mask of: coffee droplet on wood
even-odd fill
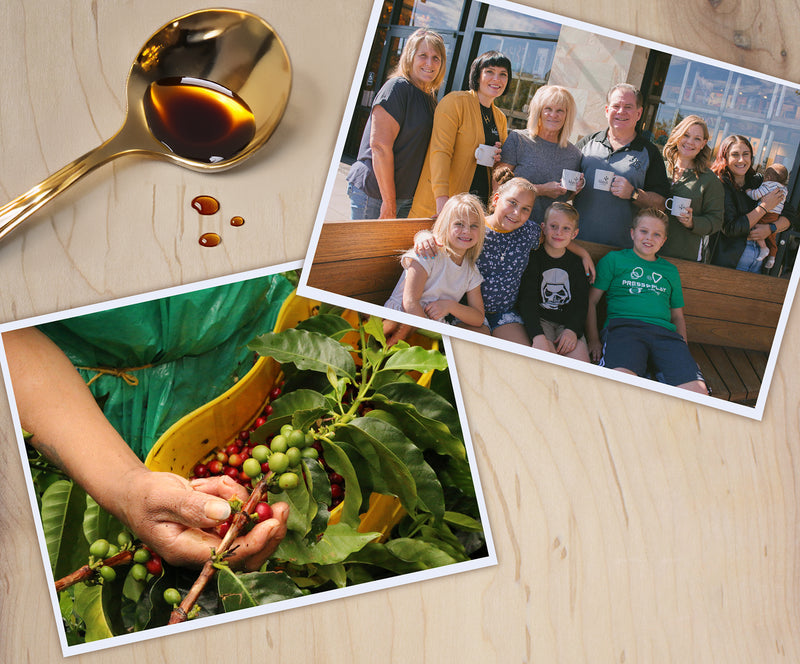
[[[221,236],[216,233],[209,232],[202,235],[199,240],[199,244],[206,247],[213,247],[219,245],[221,241]]]
[[[194,198],[191,202],[191,206],[201,215],[211,215],[216,213],[219,209],[219,202],[213,197],[206,195],[201,195]]]
[[[175,154],[184,158],[206,163],[214,163],[233,158],[247,147],[254,137],[256,128],[254,116],[250,108],[236,93],[210,80],[187,77],[167,77],[151,83],[144,99],[144,108],[147,124],[153,136]]]
[[[245,221],[242,216],[235,216],[231,218],[230,223],[232,226],[239,227],[243,225],[244,225]]]

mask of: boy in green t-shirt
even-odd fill
[[[589,294],[589,312],[587,317],[586,334],[591,358],[603,366],[634,375],[646,376],[652,368],[657,379],[662,382],[708,395],[707,386],[688,348],[683,310],[684,303],[679,273],[673,264],[656,255],[666,241],[668,220],[664,213],[655,209],[644,209],[637,214],[632,224],[631,233],[634,248],[611,252],[598,261],[596,278]],[[601,336],[598,332],[596,306],[605,291],[607,302],[607,322]]]

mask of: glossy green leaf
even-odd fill
[[[355,379],[356,371],[355,363],[351,355],[344,346],[335,340],[321,334],[299,329],[291,328],[278,333],[269,333],[258,337],[247,346],[263,356],[270,356],[280,363],[293,363],[298,369],[316,371],[324,373],[332,366],[338,375]]]
[[[85,642],[91,642],[115,636],[103,610],[102,593],[102,586],[88,586],[79,583],[75,588],[75,612],[83,619],[86,629]]]
[[[346,453],[336,441],[329,441],[325,439],[321,440],[325,462],[337,473],[343,477],[347,488],[344,498],[341,504],[341,515],[340,522],[347,523],[356,529],[359,524],[359,512],[362,502],[361,489],[358,476],[350,459]]]
[[[442,488],[434,472],[425,460],[420,449],[397,428],[379,419],[363,417],[355,420],[345,427],[354,443],[362,450],[367,446],[371,448],[375,455],[364,454],[366,459],[373,465],[377,463],[373,470],[381,475],[391,494],[397,495],[404,507],[412,516],[420,509],[432,513],[436,519],[440,520],[444,512],[444,502]]]
[[[121,531],[125,529],[124,525],[115,517],[102,508],[91,496],[86,495],[86,508],[83,519],[83,532],[86,539],[90,544],[96,540],[102,538],[106,539],[116,544],[117,536]]]
[[[444,521],[449,525],[459,530],[470,532],[483,532],[482,524],[479,521],[464,514],[450,511],[446,511],[444,515]]]
[[[447,368],[447,359],[442,353],[436,350],[429,350],[425,349],[420,346],[413,346],[397,351],[391,355],[384,366],[385,370],[415,370],[423,373],[430,370],[439,370]]]
[[[50,563],[55,578],[59,579],[77,569],[88,561],[88,544],[83,534],[83,517],[86,506],[86,494],[78,485],[68,480],[59,480],[51,485],[42,496],[42,525]]]
[[[217,587],[224,611],[229,612],[303,596],[303,592],[296,586],[289,576],[282,572],[262,572],[236,573],[226,566],[217,572]]]
[[[412,405],[425,418],[444,424],[453,435],[461,439],[461,424],[458,412],[454,405],[437,393],[414,382],[401,381],[396,383],[391,383],[383,385],[376,391],[393,401]]]
[[[321,334],[339,340],[347,333],[353,331],[353,327],[345,319],[338,315],[326,314],[321,314],[307,318],[298,324],[295,329],[300,329]]]
[[[441,397],[415,384],[403,384],[393,383],[382,388],[381,392],[373,395],[372,399],[376,408],[386,410],[394,416],[400,429],[423,450],[432,450],[439,454],[450,456],[460,460],[466,459],[466,450],[463,440],[452,433],[449,427],[441,421],[424,415],[416,406],[406,402],[402,398],[407,391],[414,391],[418,388],[424,390],[428,394],[418,396],[417,403],[422,404],[426,400],[432,405],[443,401]]]
[[[299,565],[312,564],[329,565],[342,562],[354,552],[359,550],[378,537],[379,533],[360,533],[350,525],[341,522],[329,526],[320,540],[310,545],[298,537],[296,533],[289,533],[281,543],[274,555],[275,559],[293,563]]]

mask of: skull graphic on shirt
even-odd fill
[[[571,301],[571,293],[568,273],[564,270],[559,268],[553,268],[544,271],[542,274],[541,291],[541,307],[550,310],[558,310]]]

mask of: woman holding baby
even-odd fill
[[[709,261],[708,240],[711,235],[718,232],[722,227],[725,202],[725,193],[722,183],[710,169],[711,150],[708,144],[709,132],[705,121],[697,115],[689,115],[674,127],[663,149],[663,154],[671,184],[671,196],[667,201],[669,216],[668,235],[660,254],[664,256],[704,262]]]
[[[784,200],[786,194],[779,189],[774,189],[756,200],[748,195],[748,190],[752,191],[762,184],[762,177],[756,173],[753,164],[753,149],[749,139],[740,135],[730,135],[722,141],[715,160],[711,167],[723,183],[725,194],[724,218],[721,230],[717,235],[712,257],[713,264],[760,273],[763,259],[759,243],[772,233],[789,229],[790,223],[785,211],[776,221],[763,224],[759,223],[763,217]]]
[[[539,88],[531,100],[527,128],[510,132],[503,146],[498,169],[508,166],[515,176],[525,178],[535,186],[536,200],[531,217],[537,223],[542,223],[546,209],[556,200],[567,201],[584,184],[580,173],[581,153],[569,140],[576,115],[576,104],[570,92],[561,86],[546,85]],[[567,177],[562,181],[563,172],[567,170]]]

